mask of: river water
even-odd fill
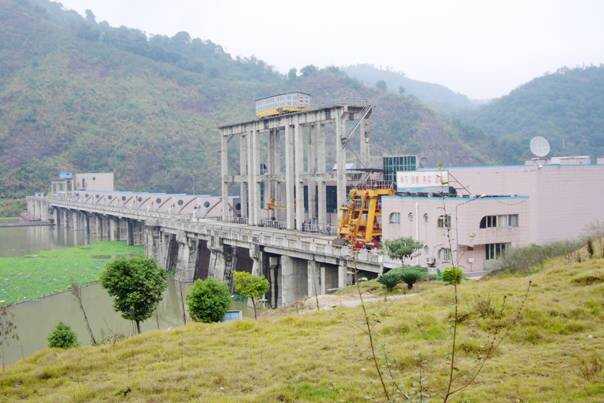
[[[46,347],[48,335],[59,322],[63,322],[72,328],[77,335],[80,344],[90,344],[91,340],[80,304],[71,293],[68,291],[16,304],[8,307],[9,315],[0,320],[11,320],[16,326],[18,340],[9,341],[8,345],[0,339],[0,351],[3,363],[10,363]],[[54,227],[20,227],[18,228],[0,228],[0,256],[19,256],[45,249],[66,247],[89,242],[81,233]],[[132,322],[124,319],[113,310],[111,298],[97,282],[82,287],[81,291],[83,306],[91,325],[92,331],[97,342],[131,335],[136,332]],[[170,277],[168,287],[155,315],[142,324],[142,331],[183,325],[183,305],[181,295],[186,295],[186,289],[180,287],[175,280]]]

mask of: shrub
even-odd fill
[[[140,323],[150,317],[158,304],[161,300],[167,285],[165,272],[150,258],[136,256],[132,258],[119,258],[107,264],[101,276],[101,282],[103,286],[114,299],[114,308],[121,313],[124,318],[135,322],[138,333],[140,333]]]
[[[400,275],[395,269],[381,275],[377,280],[385,288],[388,293],[392,292],[397,285],[401,282]]]
[[[196,280],[187,297],[187,303],[192,320],[209,323],[221,321],[231,303],[231,296],[228,288],[226,284],[213,278],[209,278],[205,280]]]
[[[529,273],[533,267],[543,264],[548,259],[569,254],[581,246],[581,241],[561,241],[543,245],[532,245],[525,247],[508,249],[501,258],[487,262],[485,266],[486,271],[493,273],[507,272],[508,273]]]
[[[460,284],[463,277],[463,269],[459,267],[453,266],[445,269],[442,274],[443,281],[447,284],[452,285],[456,285]]]
[[[70,327],[61,322],[60,321],[53,331],[49,334],[48,339],[48,346],[51,348],[60,348],[65,349],[78,346],[77,338],[75,334]]]
[[[427,274],[426,270],[422,268],[418,267],[411,267],[409,268],[403,268],[400,272],[399,276],[402,282],[403,282],[407,285],[408,289],[412,289],[414,284],[424,278]]]
[[[256,300],[263,297],[267,292],[269,288],[269,282],[265,277],[252,275],[251,273],[239,271],[234,272],[235,290],[238,294],[251,299],[253,307],[255,320],[257,317]]]

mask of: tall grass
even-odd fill
[[[489,275],[503,273],[522,273],[526,274],[531,273],[541,268],[546,260],[553,258],[570,254],[580,248],[584,244],[583,240],[576,240],[572,241],[560,241],[551,243],[544,245],[529,245],[531,246],[508,249],[501,258],[486,263],[485,268]]]

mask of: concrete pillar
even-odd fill
[[[295,228],[295,209],[294,202],[295,180],[294,153],[294,134],[293,127],[289,125],[285,125],[285,162],[286,212],[286,228],[291,230]]]
[[[320,293],[321,295],[326,294],[326,288],[327,290],[326,283],[326,270],[325,266],[321,266],[320,269]]]
[[[73,231],[77,231],[81,229],[79,223],[80,225],[79,218],[80,212],[77,210],[72,210],[71,212],[72,228],[75,230]]]
[[[135,226],[133,221],[127,218],[126,223],[126,236],[127,244],[131,246],[135,244],[134,235]]]
[[[265,205],[272,200],[276,198],[276,188],[274,178],[276,170],[276,167],[275,167],[277,159],[276,155],[277,133],[277,129],[269,129],[268,147],[267,170],[267,175],[268,179],[265,183]],[[267,217],[268,220],[274,217]]]
[[[240,184],[240,192],[241,214],[242,218],[248,218],[248,179],[244,180],[242,179],[247,178],[248,167],[247,156],[247,137],[245,134],[241,134],[239,138],[240,167],[240,172],[239,172],[242,182]]]
[[[114,241],[118,240],[119,238],[119,218],[118,218],[110,216],[108,217],[109,231],[109,240]]]
[[[270,293],[270,306],[273,308],[277,308],[278,304],[278,287],[277,280],[278,276],[277,271],[279,263],[279,258],[275,256],[271,256],[268,258],[269,262],[269,271]]]
[[[319,125],[317,124],[309,126],[309,140],[308,173],[314,176],[317,176],[317,139],[315,127]],[[311,179],[308,183],[308,217],[312,220],[317,218],[317,181]]]
[[[254,218],[255,208],[254,204],[255,198],[254,193],[256,189],[254,185],[254,150],[253,143],[254,131],[250,131],[247,136],[247,172],[248,194],[248,222],[251,226],[255,224],[255,216]]]
[[[338,223],[341,219],[341,207],[346,203],[346,175],[345,171],[346,157],[346,153],[342,137],[345,133],[345,122],[343,112],[338,109],[335,115],[335,125],[336,147],[337,185],[337,207]]]
[[[304,181],[302,177],[304,173],[304,151],[303,132],[300,125],[297,121],[294,126],[295,148],[295,210],[296,228],[298,231],[302,230],[305,217],[304,204]]]
[[[318,262],[314,261],[307,261],[307,271],[308,269],[307,278],[308,282],[307,291],[309,297],[316,295],[314,294],[321,295],[320,273],[319,266]]]
[[[259,245],[253,245],[249,250],[249,255],[253,262],[252,267],[252,274],[258,276],[263,275],[263,253]]]
[[[325,177],[325,150],[326,146],[325,141],[325,133],[323,130],[323,126],[320,122],[315,125],[315,136],[317,147],[317,173],[321,178],[317,183],[317,220],[319,224],[319,229],[324,230],[327,223],[327,187]]]
[[[183,234],[177,238],[179,246],[176,268],[176,277],[179,282],[192,282],[194,277],[195,269],[195,262],[197,254],[197,240],[193,239],[189,239]]]
[[[261,157],[259,140],[260,136],[260,131],[255,130],[252,137],[253,159],[253,180],[252,185],[254,189],[253,193],[254,201],[254,218],[253,225],[260,225],[262,218],[261,192],[260,173]]]
[[[52,213],[52,220],[53,218],[54,225],[59,225],[60,219],[59,209],[57,208],[53,208]]]
[[[292,304],[295,300],[296,277],[294,271],[294,265],[293,258],[283,255],[280,258],[281,277],[280,275],[281,282],[280,284],[281,304],[282,306],[286,306]]]
[[[361,163],[365,166],[363,167],[368,167],[370,154],[369,148],[370,140],[370,126],[369,115],[361,120],[359,127],[360,135],[360,157]]]
[[[346,262],[341,262],[338,266],[338,288],[342,288],[346,286],[347,284],[347,267]]]
[[[222,217],[222,221],[227,221],[229,217],[228,196],[228,183],[229,185],[228,177],[229,173],[228,166],[228,138],[227,134],[223,131],[221,131],[221,195]]]

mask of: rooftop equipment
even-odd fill
[[[298,112],[310,109],[311,95],[301,92],[291,92],[258,99],[255,102],[256,117],[261,118],[276,116],[282,114]]]

